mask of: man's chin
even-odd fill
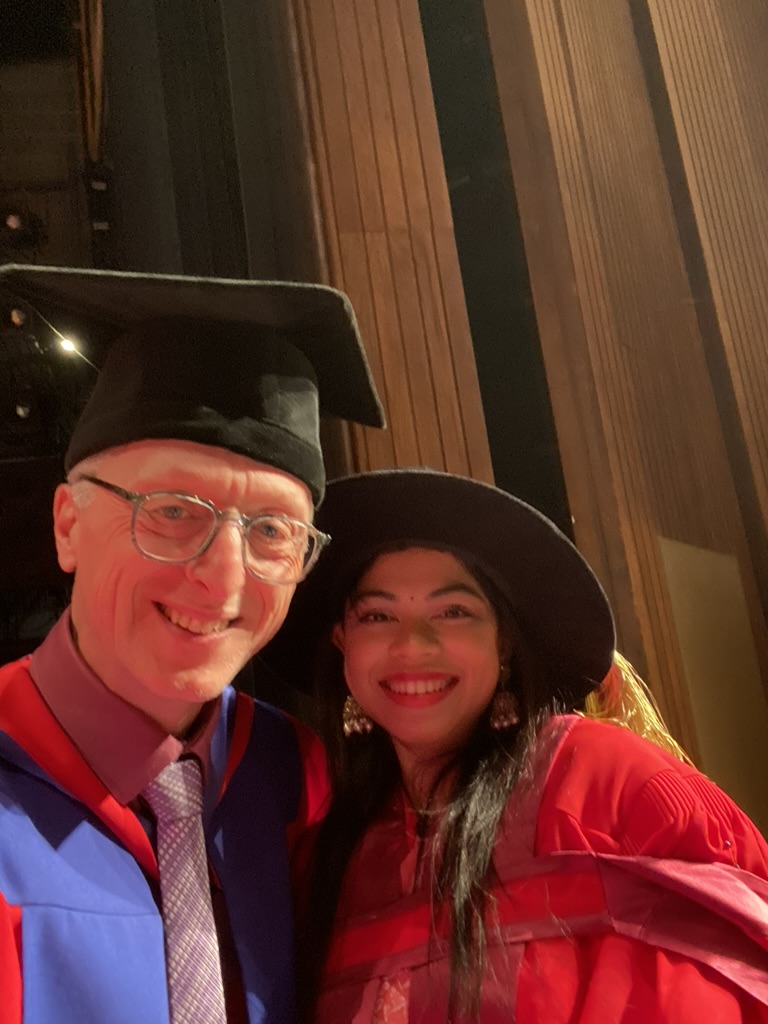
[[[252,656],[250,650],[228,651],[226,657],[193,663],[182,666],[168,658],[158,658],[152,666],[147,666],[148,671],[144,678],[151,674],[152,681],[148,687],[159,697],[165,697],[169,699],[201,704],[216,699],[247,665]]]
[[[225,675],[217,674],[213,675],[194,673],[184,673],[178,675],[174,680],[174,691],[168,695],[184,701],[202,704],[217,699],[230,683],[230,677],[229,672]]]

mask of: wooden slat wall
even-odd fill
[[[538,320],[577,541],[605,583],[617,613],[622,648],[649,676],[674,731],[695,755],[697,747],[684,671],[659,549],[660,536],[738,557],[758,652],[765,671],[768,641],[686,271],[627,0],[484,0],[509,151],[520,209]]]
[[[707,271],[721,337],[762,516],[763,536],[768,528],[768,106],[768,6],[764,0],[678,0],[647,0]]]
[[[0,192],[4,206],[26,208],[42,219],[48,238],[35,254],[35,262],[73,266],[91,265],[91,237],[82,171],[83,145],[78,107],[77,65],[74,59],[53,59],[44,61],[10,64],[0,67]],[[26,259],[29,254],[16,254],[4,251],[5,259]]]
[[[349,293],[358,315],[371,364],[388,413],[388,432],[353,427],[349,436],[349,470],[423,464],[492,480],[492,469],[460,274],[417,0],[293,0],[292,17],[315,169],[318,208],[327,262],[326,279]]]

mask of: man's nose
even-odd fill
[[[225,597],[243,587],[245,581],[246,573],[243,557],[242,527],[237,520],[221,520],[213,539],[203,553],[187,565],[191,576],[205,584],[211,594],[218,598]]]

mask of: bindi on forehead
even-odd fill
[[[396,592],[374,587],[367,587],[358,591],[351,597],[350,602],[353,606],[370,599],[390,601],[403,601],[411,604],[421,599],[434,600],[455,595],[464,595],[487,604],[489,600],[479,587],[462,581],[457,581],[440,586],[423,594],[411,588],[406,584],[407,590]]]

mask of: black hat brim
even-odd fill
[[[97,366],[112,341],[138,325],[153,320],[179,318],[258,326],[282,333],[307,357],[317,375],[321,412],[373,427],[385,426],[385,418],[361,342],[352,306],[345,294],[325,285],[288,282],[238,280],[10,264],[0,267],[0,285],[47,317],[62,334],[63,329],[86,333]]]
[[[553,685],[552,697],[573,708],[602,681],[610,668],[615,646],[614,620],[603,588],[578,550],[552,522],[532,507],[498,488],[469,479],[435,471],[406,469],[367,473],[330,482],[316,524],[333,538],[312,573],[298,588],[283,628],[257,659],[285,681],[300,689],[308,689],[317,645],[339,613],[346,593],[361,569],[377,552],[402,543],[447,548],[480,567],[506,598],[516,622],[533,650],[546,662]]]

